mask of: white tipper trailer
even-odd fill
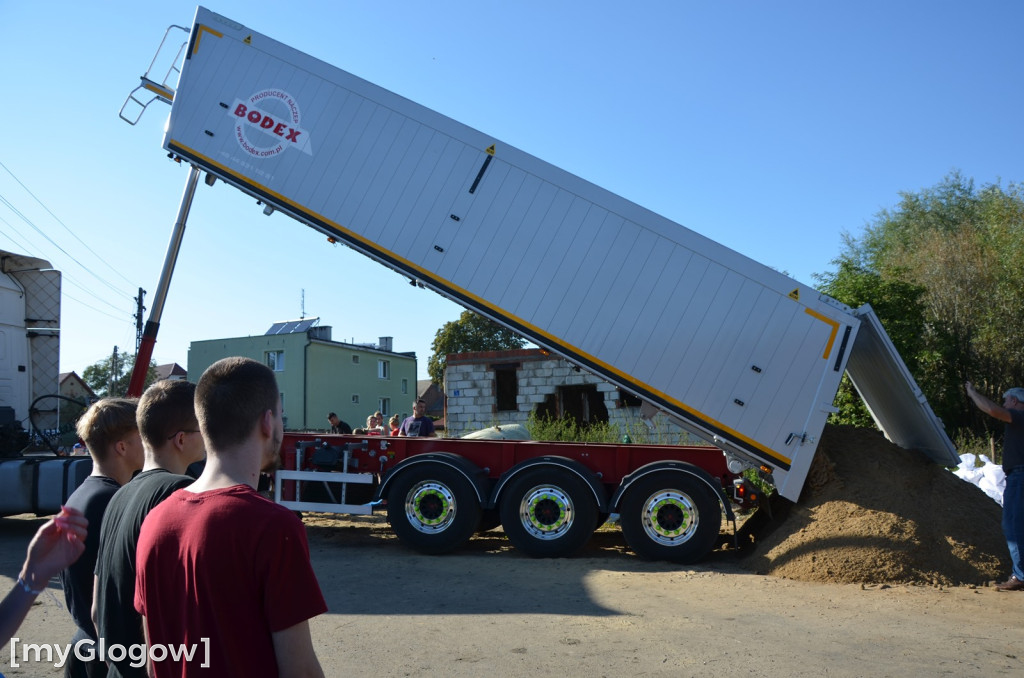
[[[171,156],[192,166],[177,226],[182,227],[200,170],[256,198],[266,214],[281,212],[538,344],[642,399],[646,414],[658,411],[724,451],[733,472],[754,466],[767,469],[781,496],[797,500],[845,370],[886,436],[900,446],[922,450],[939,464],[957,465],[957,452],[870,307],[853,309],[737,252],[506,143],[301,52],[200,6],[190,28],[170,27],[158,56],[179,28],[187,34],[163,76],[154,73],[157,58],[121,110],[121,117],[133,124],[152,101],[172,103],[162,145]],[[152,341],[159,323],[158,300],[146,331]],[[166,289],[175,254],[169,253],[160,285]]]

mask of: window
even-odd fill
[[[642,406],[642,400],[638,397],[620,388],[618,390],[619,399],[621,407],[638,407]]]
[[[272,370],[279,373],[285,369],[285,359],[283,350],[279,350],[277,351],[267,351],[265,354],[265,363]]]
[[[537,405],[535,412],[540,418],[549,417],[555,419],[569,418],[575,421],[577,425],[583,426],[597,422],[609,422],[609,417],[603,393],[598,391],[596,385],[563,385],[556,388],[556,392],[548,395],[543,403]]]
[[[390,412],[390,398],[380,398],[378,402],[378,410],[382,413],[386,415]]]
[[[353,394],[351,398],[352,405],[353,404],[359,404],[360,400],[360,398],[358,394]]]
[[[407,394],[408,392],[408,379],[402,379],[401,382],[401,393],[403,394]]]
[[[378,360],[378,379],[390,379],[390,361],[384,360]]]
[[[517,398],[518,392],[516,364],[494,366],[496,406],[496,411],[512,411],[517,410]]]
[[[358,354],[354,354],[351,356],[351,360],[352,364],[359,364],[359,360],[360,356]]]

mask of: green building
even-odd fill
[[[319,318],[275,323],[264,335],[197,341],[191,342],[188,357],[188,379],[195,382],[209,365],[224,357],[243,356],[263,362],[275,371],[282,398],[286,429],[291,430],[328,430],[327,415],[333,411],[353,428],[364,427],[368,416],[379,409],[388,417],[396,413],[403,419],[411,413],[411,404],[416,395],[417,362],[414,352],[399,353],[392,350],[392,337],[381,337],[375,345],[339,342],[331,340],[331,326],[318,326]]]

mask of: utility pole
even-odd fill
[[[108,380],[107,396],[111,397],[115,395],[113,392],[114,386],[120,375],[120,371],[118,365],[119,355],[117,346],[115,345],[113,349]]]
[[[304,289],[305,288],[301,289],[300,308],[300,320],[305,319],[305,296]]]
[[[143,288],[139,287],[138,295],[135,299],[137,306],[135,318],[136,318],[136,328],[137,332],[136,337],[135,353],[137,354],[142,341],[143,333],[143,313],[146,308],[143,304],[143,299],[146,292]]]

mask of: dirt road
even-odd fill
[[[793,676],[999,676],[1024,674],[1024,593],[998,593],[991,588],[816,584],[750,574],[728,554],[717,555],[697,568],[642,562],[630,555],[617,531],[599,532],[580,558],[536,561],[513,552],[499,533],[478,537],[456,555],[427,557],[408,552],[388,533],[382,517],[343,519],[316,517],[307,521],[313,562],[331,611],[312,622],[314,641],[326,675],[350,678],[392,676],[705,676],[760,675]],[[18,635],[23,643],[66,643],[73,633],[59,588],[50,587],[55,596],[42,595]],[[38,518],[0,519],[0,584],[5,592],[11,586]],[[9,644],[0,659],[0,671],[7,676],[61,676],[52,666],[29,662],[12,669]]]

